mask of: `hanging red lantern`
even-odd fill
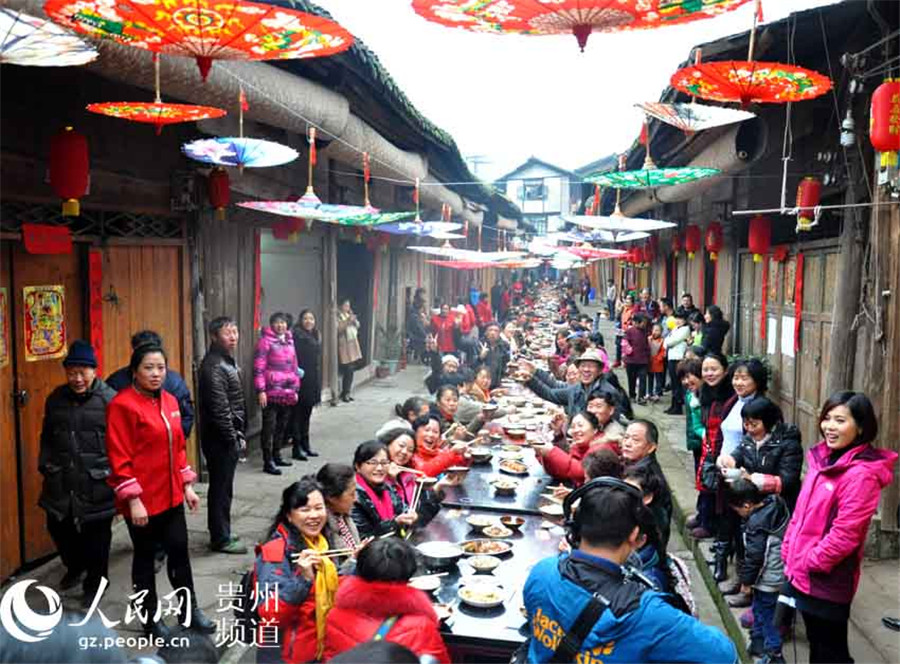
[[[647,240],[644,248],[645,260],[649,263],[653,262],[658,254],[659,240],[656,235],[651,235]]]
[[[870,115],[870,140],[873,147],[881,153],[881,167],[895,166],[898,162],[898,150],[900,150],[900,79],[887,79],[872,93]]]
[[[722,225],[718,222],[712,222],[706,227],[705,238],[705,247],[710,256],[710,261],[716,261],[723,246],[723,230]]]
[[[748,248],[753,254],[753,262],[761,262],[764,255],[768,254],[771,244],[771,220],[763,216],[759,215],[750,219],[748,241]]]
[[[677,258],[678,254],[683,250],[683,239],[681,233],[676,232],[672,237],[671,248],[672,254]]]
[[[786,245],[780,245],[772,248],[772,257],[777,263],[781,263],[785,262],[789,254],[789,247]]]
[[[684,247],[688,254],[688,259],[693,259],[696,252],[700,250],[701,246],[701,231],[699,226],[692,224],[685,227],[684,240]]]
[[[89,160],[87,138],[69,126],[51,138],[49,158],[49,176],[50,184],[57,196],[63,199],[62,212],[63,216],[80,216],[80,204],[78,199],[86,195],[89,183]]]
[[[221,167],[216,167],[211,172],[208,178],[207,188],[209,202],[215,210],[215,219],[222,222],[225,218],[225,211],[230,201],[230,183],[227,171]]]
[[[796,205],[798,209],[798,216],[797,231],[807,231],[812,228],[815,217],[815,207],[820,203],[822,185],[820,180],[815,177],[810,176],[803,179],[798,186]]]
[[[637,246],[632,249],[633,253],[633,261],[637,266],[641,266],[645,261],[645,256],[643,248],[641,246]]]

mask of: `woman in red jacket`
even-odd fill
[[[604,422],[592,412],[582,411],[572,417],[569,430],[571,444],[567,452],[549,442],[534,447],[538,459],[545,469],[554,479],[573,483],[575,486],[579,486],[586,480],[582,463],[584,457],[590,452],[602,448],[609,449],[619,455],[618,441],[622,435],[615,433],[621,429],[621,425],[611,420],[616,408],[608,403],[616,400],[609,394],[603,398],[609,412],[603,412]],[[607,439],[605,428],[610,427],[613,436]]]
[[[119,392],[107,407],[107,449],[111,471],[108,482],[115,492],[118,511],[125,517],[134,550],[132,580],[135,591],[146,593],[142,601],[138,600],[138,615],[146,632],[165,638],[171,634],[163,619],[154,620],[157,604],[154,564],[155,552],[158,544],[166,551],[168,576],[173,589],[187,591],[191,598],[182,605],[191,611],[182,610],[179,619],[185,625],[207,633],[215,633],[216,625],[202,613],[197,605],[188,550],[188,538],[183,503],[196,512],[201,502],[191,486],[197,476],[188,464],[178,402],[173,396],[162,388],[166,373],[167,360],[162,347],[148,344],[134,350],[129,364],[134,384]]]
[[[321,487],[312,475],[306,475],[283,490],[281,506],[268,533],[267,542],[259,547],[255,565],[256,586],[261,590],[257,609],[261,626],[277,626],[280,649],[259,648],[257,662],[282,662],[294,664],[321,660],[324,647],[326,619],[333,606],[339,583],[338,573],[334,562],[321,554],[330,548],[326,537],[322,534],[327,522],[327,511]]]
[[[384,640],[403,645],[420,657],[432,656],[442,663],[450,663],[450,658],[439,630],[439,621],[425,592],[409,587],[408,582],[415,572],[417,565],[414,547],[405,541],[392,538],[375,541],[359,552],[355,576],[346,578],[339,588],[334,607],[328,616],[325,640],[325,660],[370,640],[377,634]]]
[[[455,353],[457,349],[454,340],[455,314],[451,312],[448,304],[445,303],[440,306],[440,314],[431,318],[431,325],[432,331],[436,338],[440,354],[448,353]]]
[[[452,466],[466,465],[470,464],[470,455],[468,451],[468,445],[458,442],[450,446],[443,446],[441,435],[441,425],[436,415],[430,414],[419,418],[414,422],[413,427],[415,434],[415,453],[412,460],[412,467],[423,472],[430,477],[436,477]]]

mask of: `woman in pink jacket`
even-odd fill
[[[878,506],[881,489],[890,484],[898,454],[892,451],[874,448],[871,443],[877,435],[878,425],[871,401],[863,393],[840,391],[831,396],[820,411],[820,428],[824,438],[808,452],[808,468],[794,512],[783,541],[782,554],[790,587],[785,589],[796,598],[797,607],[803,617],[810,646],[810,662],[853,662],[848,649],[847,637],[850,606],[858,585],[864,544],[869,524]]]
[[[278,312],[270,317],[270,327],[264,329],[256,347],[254,358],[254,385],[263,414],[261,441],[264,463],[263,472],[274,475],[282,475],[278,466],[292,466],[291,462],[283,459],[280,450],[284,443],[292,408],[297,402],[300,383],[296,353],[286,314]]]

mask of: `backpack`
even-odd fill
[[[682,600],[690,615],[697,617],[698,615],[696,604],[692,594],[690,574],[685,562],[678,557],[672,554],[667,554],[667,565],[673,584],[671,590],[672,594],[676,596]]]

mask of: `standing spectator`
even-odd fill
[[[426,319],[424,313],[424,300],[420,299],[417,290],[417,295],[408,309],[406,317],[406,334],[409,341],[409,348],[415,356],[421,359],[424,357],[426,350],[426,339],[428,335],[426,328]]]
[[[712,305],[707,308],[702,329],[702,344],[695,343],[694,345],[701,345],[704,353],[721,353],[725,338],[730,328],[730,323],[724,319],[722,310],[717,305]]]
[[[313,409],[321,402],[321,342],[315,315],[310,309],[303,309],[298,318],[298,322],[293,331],[293,339],[298,365],[303,372],[297,403],[294,409],[294,420],[292,458],[303,461],[310,457],[315,457],[319,454],[312,450],[309,435],[310,422]]]
[[[282,475],[279,466],[292,466],[291,462],[281,458],[281,448],[285,442],[292,407],[298,402],[297,392],[300,386],[297,361],[292,335],[288,329],[286,316],[279,312],[270,317],[270,326],[264,329],[256,347],[254,358],[254,385],[262,412],[262,421],[261,443],[263,455],[263,472],[274,475]]]
[[[654,324],[648,342],[650,348],[649,377],[649,384],[647,392],[649,400],[655,402],[659,401],[662,396],[664,387],[666,372],[666,349],[662,335],[664,327],[660,324]]]
[[[217,628],[200,610],[195,595],[189,555],[184,503],[193,511],[199,510],[200,500],[191,486],[197,477],[187,461],[183,432],[177,421],[180,417],[177,400],[163,389],[167,361],[164,351],[158,346],[142,345],[133,351],[129,365],[135,382],[116,395],[107,408],[107,443],[111,472],[107,480],[115,492],[117,507],[124,517],[133,544],[132,581],[135,591],[144,593],[138,617],[147,633],[160,638],[167,638],[171,633],[161,617],[157,620],[157,596],[154,569],[155,548],[160,542],[167,553],[168,578],[174,589],[186,589],[191,599],[182,605],[179,617],[183,624],[191,624],[200,631],[211,633]]]
[[[476,315],[478,326],[482,331],[494,319],[493,317],[491,305],[489,301],[487,292],[480,292],[480,298],[476,306]]]
[[[431,331],[435,336],[437,341],[438,351],[441,354],[455,354],[457,350],[454,340],[455,316],[451,311],[447,302],[440,305],[440,313],[432,317],[431,322]]]
[[[629,398],[633,400],[637,397],[637,404],[644,404],[647,391],[647,375],[650,357],[650,348],[647,335],[647,327],[649,320],[645,314],[636,314],[632,326],[626,330],[622,343],[623,356],[627,374]]]
[[[683,360],[688,347],[687,341],[691,331],[687,323],[687,314],[684,309],[678,309],[673,316],[675,324],[674,328],[665,339],[664,344],[667,350],[667,362],[672,390],[672,401],[670,407],[664,413],[674,415],[682,414],[685,396],[681,381],[677,375],[678,364]]]
[[[168,368],[162,390],[163,389],[173,395],[178,402],[181,415],[181,426],[186,439],[191,435],[194,419],[194,406],[190,391],[181,375],[174,370]],[[136,333],[131,337],[130,344],[133,352],[140,345],[148,344],[164,348],[162,337],[153,330],[144,330]],[[132,384],[133,378],[130,368],[126,366],[119,369],[109,376],[106,381],[107,385],[117,392]]]
[[[486,324],[484,337],[485,341],[481,345],[477,360],[490,370],[490,388],[495,389],[499,387],[506,372],[506,366],[510,356],[510,346],[500,338],[500,329],[498,323],[491,321]]]
[[[116,393],[96,376],[97,361],[93,347],[87,341],[75,340],[62,363],[67,383],[58,387],[46,398],[40,442],[38,469],[43,476],[43,486],[38,504],[47,512],[47,529],[67,570],[58,586],[64,591],[74,587],[84,574],[82,605],[87,606],[93,600],[102,578],[107,577],[112,523],[115,514],[114,493],[104,480],[110,473],[106,441],[106,409]]]
[[[791,591],[804,621],[810,646],[810,662],[852,662],[847,639],[850,606],[858,586],[866,536],[871,519],[878,506],[881,490],[892,482],[898,455],[894,451],[875,448],[872,444],[878,434],[878,422],[871,402],[863,393],[841,391],[831,395],[822,408],[818,423],[824,439],[807,452],[807,472],[782,546],[782,556]]]
[[[752,609],[753,621],[749,654],[762,655],[761,664],[784,664],[781,632],[774,620],[778,594],[784,582],[784,565],[781,558],[783,538],[790,518],[790,512],[780,496],[763,494],[753,483],[744,479],[738,479],[729,485],[727,500],[729,505],[744,521],[742,528],[745,555],[738,571],[741,593],[752,594]]]
[[[694,304],[692,295],[689,293],[683,293],[681,297],[681,308],[683,308],[689,316],[695,312],[699,313],[698,309],[696,308]]]
[[[490,294],[490,303],[492,310],[494,320],[501,320],[501,310],[500,305],[504,289],[503,281],[498,281],[491,287]]]
[[[660,311],[660,316],[659,321],[662,326],[662,335],[664,339],[677,327],[675,319],[675,311],[669,297],[663,297],[658,300],[658,304]]]
[[[358,364],[362,358],[362,354],[358,338],[360,324],[356,315],[352,310],[349,299],[344,299],[341,303],[338,315],[338,363],[342,381],[341,390],[341,400],[346,403],[354,400],[351,394],[354,373]]]
[[[417,571],[416,549],[406,541],[393,538],[374,542],[360,551],[355,575],[346,579],[338,589],[334,607],[328,616],[325,641],[324,660],[329,660],[335,655],[372,640],[379,641],[383,640],[409,647],[416,655],[447,664],[451,661],[440,632],[440,623],[429,598],[423,591],[409,586],[409,580]]]
[[[703,384],[702,373],[702,362],[698,359],[686,359],[679,362],[676,373],[676,377],[683,389],[686,396],[685,404],[687,408],[686,415],[686,448],[693,453],[695,478],[698,473],[705,430],[702,420],[700,393]],[[696,504],[697,512],[687,520],[686,526],[690,531],[698,526],[701,507],[702,494],[698,494]]]
[[[326,619],[333,605],[339,582],[336,565],[329,557],[321,555],[330,548],[323,531],[327,522],[326,504],[321,488],[312,476],[307,475],[287,487],[283,492],[281,505],[256,558],[255,573],[260,595],[258,610],[261,626],[275,627],[280,647],[280,661],[291,664],[320,661],[324,650]],[[266,649],[260,649],[261,656]]]
[[[582,305],[586,306],[590,304],[590,300],[591,282],[589,277],[586,273],[582,279],[580,290],[580,300]]]
[[[688,345],[696,350],[699,358],[706,354],[703,345],[703,327],[705,323],[703,316],[697,310],[689,314],[688,322],[691,329],[691,335],[688,341]]]
[[[199,374],[199,388],[201,421],[200,440],[209,473],[208,508],[208,525],[211,549],[225,553],[242,554],[248,550],[231,531],[230,515],[235,471],[241,453],[245,448],[246,406],[240,370],[234,358],[240,336],[236,322],[228,317],[219,317],[210,322],[209,333],[212,343],[201,363]]]
[[[641,291],[639,300],[635,306],[635,313],[642,313],[646,315],[651,322],[657,320],[660,314],[659,305],[652,299],[651,292],[649,287],[644,287]]]
[[[616,335],[616,360],[612,368],[619,368],[622,364],[622,341],[628,329],[632,327],[632,323],[635,310],[634,299],[632,295],[627,294],[622,301],[621,307],[618,311],[618,321]]]
[[[609,320],[612,321],[616,319],[615,313],[617,294],[617,289],[613,279],[609,279],[607,283],[606,296],[606,302]]]

